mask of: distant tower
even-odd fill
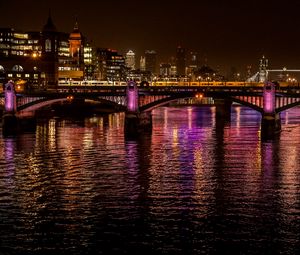
[[[246,69],[247,71],[247,79],[251,77],[252,75],[252,66],[251,65],[247,65]]]
[[[185,76],[186,74],[186,50],[180,46],[177,47],[176,56],[176,63],[177,71],[177,75],[181,76]]]
[[[42,30],[42,35],[41,39],[42,45],[42,69],[45,74],[45,82],[47,87],[55,87],[58,80],[58,33],[54,24],[53,23],[50,12],[49,10],[49,15],[47,21]]]
[[[141,56],[140,61],[140,69],[141,71],[145,71],[146,70],[146,66],[145,57]]]
[[[152,74],[156,74],[157,73],[156,70],[157,72],[156,59],[157,55],[156,51],[152,50],[146,50],[145,53],[145,65],[146,71],[148,71],[152,73]]]
[[[260,58],[259,69],[259,82],[265,82],[267,79],[267,71],[268,63],[268,59],[267,59],[263,56],[261,60]]]
[[[78,25],[77,19],[76,18],[73,32],[70,34],[69,39],[69,47],[70,55],[73,61],[73,63],[77,65],[79,68],[82,63],[82,36],[79,30]]]
[[[135,70],[135,53],[131,50],[129,50],[126,54],[126,60],[125,58],[126,67],[130,68],[131,70]]]

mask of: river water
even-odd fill
[[[0,254],[210,254],[299,254],[300,236],[300,107],[282,113],[282,133],[273,141],[260,141],[260,115],[249,108],[236,106],[232,108],[231,123],[223,123],[215,119],[215,107],[201,107],[163,107],[153,111],[153,132],[132,140],[125,139],[123,131],[124,115],[120,113],[83,119],[66,119],[54,118],[39,122],[36,131],[8,138],[0,137]]]

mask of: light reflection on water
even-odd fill
[[[138,254],[145,252],[172,254],[279,254],[295,254],[299,251],[300,193],[300,152],[300,115],[298,108],[282,113],[282,132],[276,141],[262,142],[260,138],[260,115],[245,107],[232,107],[231,123],[224,123],[215,119],[215,107],[185,107],[181,108],[159,108],[153,112],[153,132],[133,140],[125,140],[123,131],[124,114],[115,114],[78,120],[67,120],[53,119],[39,124],[35,133],[22,134],[14,138],[0,138],[0,245],[2,254],[82,254],[121,253]]]

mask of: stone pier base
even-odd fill
[[[152,117],[151,112],[136,113],[126,112],[125,115],[124,134],[130,136],[136,136],[144,132],[151,132],[152,130]]]
[[[281,130],[281,123],[280,114],[276,113],[277,114],[263,114],[261,124],[261,137],[264,138],[272,138],[276,136]]]
[[[14,114],[10,113],[5,113],[2,117],[2,131],[4,136],[16,135],[17,134],[21,132],[31,131],[31,132],[36,130],[36,119],[34,116],[30,117],[26,117],[22,118],[18,117]]]
[[[19,129],[19,124],[18,119],[15,114],[11,113],[5,113],[2,117],[2,129],[3,135],[13,135],[17,133]]]
[[[216,117],[219,121],[220,120],[227,122],[230,122],[231,120],[231,109],[232,101],[227,99],[214,98],[214,103],[216,107]]]

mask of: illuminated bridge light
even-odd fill
[[[203,94],[202,93],[198,93],[194,96],[197,98],[202,99],[203,98]]]
[[[67,100],[71,101],[72,100],[75,98],[71,95],[69,96],[67,96]]]

